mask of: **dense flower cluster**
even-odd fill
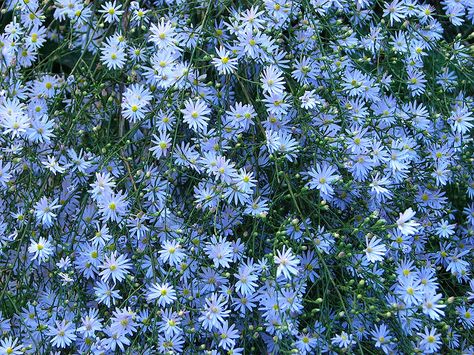
[[[474,353],[474,147],[473,143],[474,109],[474,0],[257,0],[253,1],[115,0],[5,0],[0,9],[0,354],[168,354],[407,353]]]

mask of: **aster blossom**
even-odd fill
[[[405,235],[411,235],[416,233],[417,232],[417,228],[420,224],[412,220],[411,219],[415,216],[415,212],[411,209],[413,208],[409,208],[402,213],[401,212],[399,217],[396,222],[398,229]]]
[[[473,273],[474,188],[473,141],[474,118],[472,30],[474,23],[474,1],[462,0],[423,1],[419,0],[274,0],[198,2],[175,0],[134,1],[102,0],[4,0],[1,5],[0,56],[0,354],[46,353],[129,354],[366,353],[401,354],[474,353],[472,344],[474,286]]]
[[[103,263],[99,267],[103,270],[99,273],[103,281],[107,282],[110,278],[114,283],[122,281],[129,272],[129,270],[132,267],[125,255],[119,255],[117,258],[117,252],[113,251],[110,255],[106,255]]]
[[[185,108],[180,111],[183,113],[183,118],[184,122],[188,124],[190,128],[194,131],[200,131],[204,130],[207,126],[209,120],[208,116],[211,112],[207,106],[203,101],[199,99],[196,101],[189,99],[185,104]]]
[[[300,261],[296,258],[292,252],[291,248],[286,249],[285,245],[282,250],[277,252],[274,258],[274,262],[278,265],[277,270],[276,276],[278,277],[282,275],[287,279],[291,279],[292,275],[296,275],[298,272],[297,266],[299,265]]]
[[[42,237],[41,237],[36,241],[32,239],[28,251],[33,254],[32,260],[38,260],[39,265],[40,263],[46,261],[52,254],[53,256],[53,246],[51,242],[46,239]]]

